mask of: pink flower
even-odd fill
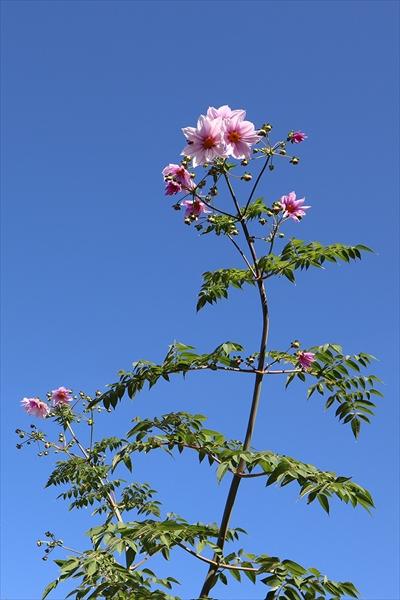
[[[174,195],[182,191],[182,186],[176,182],[172,180],[166,182],[165,193],[165,195]]]
[[[217,109],[214,107],[209,107],[207,111],[207,115],[210,119],[214,119],[219,117],[223,119],[223,120],[230,119],[234,117],[238,117],[244,119],[246,115],[246,111],[239,109],[233,110],[227,105],[223,105]]]
[[[224,138],[227,145],[228,153],[238,159],[249,159],[251,156],[251,146],[259,141],[262,138],[256,134],[254,124],[249,121],[243,121],[241,116],[237,115],[226,121],[225,126]]]
[[[50,410],[47,404],[43,402],[38,398],[24,398],[21,402],[25,410],[28,414],[33,415],[40,418],[44,418],[49,414]]]
[[[194,201],[188,200],[184,200],[180,205],[186,207],[185,217],[197,217],[204,213],[209,213],[211,212],[204,203],[199,200],[195,199]]]
[[[309,137],[303,132],[301,131],[291,131],[288,136],[288,140],[289,139],[291,143],[295,143],[297,144],[302,142]]]
[[[54,406],[58,406],[63,404],[67,404],[72,401],[72,391],[64,387],[59,388],[51,391],[51,398],[53,405]]]
[[[310,208],[310,206],[302,206],[306,198],[296,199],[296,193],[293,191],[286,196],[282,196],[280,200],[280,204],[283,210],[283,218],[291,218],[294,220],[299,221],[306,214],[305,210]]]
[[[311,352],[308,352],[302,351],[298,353],[298,361],[301,367],[306,370],[310,367],[315,360],[315,354]]]
[[[194,167],[212,161],[218,157],[227,157],[226,148],[223,137],[223,120],[219,117],[212,119],[203,115],[200,115],[196,128],[190,127],[183,128],[182,130],[189,144],[184,148],[181,154],[187,156],[192,157]]]
[[[173,164],[169,164],[163,169],[162,173],[166,182],[165,195],[173,195],[183,190],[189,190],[193,188],[194,184],[192,180],[191,175],[182,165]]]

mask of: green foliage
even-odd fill
[[[99,503],[101,506],[96,509],[95,513],[110,512],[110,508],[105,500],[108,494],[113,493],[121,484],[123,480],[115,479],[111,481],[107,480],[108,473],[111,468],[107,465],[93,464],[81,457],[72,456],[64,461],[58,461],[56,467],[51,474],[45,487],[56,486],[63,484],[71,484],[66,491],[59,494],[58,498],[67,499],[73,499],[69,507],[70,509],[77,508],[84,508]]]
[[[302,240],[293,238],[285,247],[279,255],[269,254],[259,259],[258,264],[259,269],[263,272],[265,279],[275,275],[280,275],[284,276],[292,282],[295,282],[295,276],[294,272],[299,269],[302,270],[312,267],[323,268],[324,262],[336,262],[340,261],[349,262],[353,260],[361,259],[361,252],[373,252],[370,248],[360,244],[355,246],[349,246],[338,243],[325,246],[318,242],[307,243]]]
[[[370,417],[373,413],[374,403],[371,398],[383,396],[381,392],[375,386],[380,383],[380,379],[374,375],[361,375],[361,370],[369,365],[374,358],[372,355],[364,353],[353,355],[343,355],[341,346],[336,344],[326,344],[308,349],[315,354],[315,361],[306,373],[318,380],[308,388],[308,399],[316,392],[323,396],[328,395],[325,405],[326,409],[336,405],[337,406],[335,414],[342,423],[351,425],[353,434],[357,438],[360,431],[361,422],[370,423]],[[295,377],[305,380],[305,373],[301,372],[289,375],[287,385],[291,383]],[[293,355],[281,356],[280,360],[293,363]]]
[[[207,304],[212,304],[223,298],[228,298],[228,291],[229,287],[240,288],[240,290],[245,283],[254,285],[255,281],[252,273],[250,270],[240,269],[221,269],[216,271],[203,273],[203,283],[198,297],[197,308],[197,312]]]
[[[241,209],[241,213],[245,216],[246,220],[253,220],[268,215],[268,207],[264,203],[262,198],[258,198],[246,208]]]
[[[61,571],[60,576],[46,587],[43,593],[42,600],[60,583],[71,578],[81,578],[80,584],[66,598],[73,597],[77,600],[113,599],[124,600],[129,597],[147,600],[151,598],[158,600],[179,600],[174,596],[170,595],[159,589],[154,589],[154,585],[160,586],[170,590],[177,580],[171,577],[160,579],[149,569],[137,569],[121,566],[107,550],[92,550],[83,553],[79,556],[70,558],[66,560],[55,560]]]
[[[149,452],[156,449],[162,449],[170,453],[175,448],[181,453],[186,449],[197,451],[200,463],[206,456],[211,465],[217,462],[217,479],[221,480],[227,472],[237,473],[240,467],[241,477],[267,476],[266,485],[276,484],[282,487],[296,480],[300,488],[300,497],[306,496],[308,505],[316,499],[325,511],[329,513],[329,500],[333,495],[345,502],[355,506],[359,505],[368,510],[374,506],[373,501],[368,491],[359,485],[351,481],[351,477],[337,476],[335,472],[321,471],[312,465],[304,463],[288,456],[277,454],[271,451],[242,451],[240,442],[236,440],[228,440],[219,432],[204,428],[205,416],[192,414],[181,412],[165,414],[160,418],[139,420],[127,435],[136,438],[134,442],[128,443],[119,451],[115,458],[116,465],[127,455],[136,452]]]
[[[102,401],[105,408],[115,408],[126,392],[131,399],[142,390],[146,382],[151,388],[161,377],[168,382],[170,374],[183,373],[193,370],[209,369],[214,370],[220,367],[225,367],[233,365],[232,353],[243,351],[242,345],[234,342],[226,342],[220,345],[210,353],[204,354],[198,354],[193,351],[193,347],[175,341],[170,347],[162,363],[158,365],[152,362],[143,360],[133,363],[134,368],[132,372],[120,371],[120,380],[116,383],[109,385],[110,389],[92,401],[89,406],[91,408]]]
[[[208,224],[206,228],[201,234],[204,235],[214,231],[217,236],[222,234],[229,235],[237,235],[238,231],[236,226],[238,219],[227,215],[217,215],[213,214],[208,219]]]

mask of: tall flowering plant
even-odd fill
[[[293,283],[298,272],[312,267],[321,268],[325,262],[356,261],[369,249],[363,245],[323,244],[294,238],[282,241],[287,220],[302,221],[311,207],[293,191],[268,201],[255,195],[264,176],[281,158],[295,165],[300,161],[290,150],[308,138],[302,131],[290,131],[284,139],[273,142],[270,123],[258,128],[246,118],[246,111],[210,107],[194,126],[182,129],[186,142],[180,163],[169,163],[163,171],[166,195],[177,197],[173,207],[184,212],[184,222],[204,234],[214,234],[228,241],[241,262],[241,268],[226,268],[204,273],[197,303],[198,310],[228,296],[228,289],[252,286],[260,301],[260,347],[249,353],[237,342],[225,341],[209,352],[199,353],[191,346],[175,341],[160,364],[142,360],[134,363],[131,371],[121,371],[117,382],[91,396],[62,387],[48,393],[46,401],[36,397],[22,399],[22,406],[29,415],[45,421],[45,429],[32,424],[30,430],[17,429],[19,449],[34,442],[40,445],[39,455],[59,454],[46,486],[62,486],[61,498],[70,501],[70,508],[94,507],[93,514],[102,517],[102,523],[89,530],[89,547],[85,550],[70,549],[50,531],[37,544],[44,549],[44,561],[57,548],[73,554],[56,561],[61,574],[44,589],[43,599],[62,582],[72,579],[77,587],[68,595],[77,599],[178,598],[168,593],[178,581],[173,577],[159,578],[146,564],[157,553],[168,560],[172,551],[187,553],[206,570],[201,590],[193,590],[193,598],[210,599],[219,584],[228,585],[229,575],[240,582],[244,576],[260,587],[260,595],[267,600],[313,600],[358,597],[356,586],[346,581],[333,581],[316,568],[303,566],[293,560],[274,556],[272,546],[259,556],[237,548],[236,543],[243,530],[230,526],[240,486],[256,476],[280,487],[294,482],[309,504],[316,500],[327,513],[333,499],[370,510],[374,503],[368,491],[348,477],[328,472],[285,455],[253,447],[252,442],[264,380],[270,376],[282,376],[287,388],[295,379],[308,385],[308,398],[317,392],[341,423],[349,425],[354,436],[358,437],[362,423],[369,423],[374,407],[373,398],[380,395],[377,377],[365,372],[374,357],[363,352],[348,356],[337,343],[325,343],[306,348],[295,338],[283,350],[268,348],[269,316],[268,279],[281,276]],[[205,415],[176,412],[145,419],[136,416],[125,438],[109,437],[94,441],[94,419],[99,412],[112,412],[125,397],[135,398],[147,383],[151,387],[161,379],[194,371],[222,371],[249,377],[253,384],[247,424],[242,443],[228,438],[223,433],[205,428]],[[196,453],[201,463],[206,457],[218,480],[229,476],[230,486],[219,524],[191,523],[176,514],[164,514],[151,486],[132,479],[128,484],[118,476],[122,468],[132,472],[132,454],[165,451],[172,453],[185,450]],[[244,199],[238,195],[235,184],[238,178],[249,186]],[[89,424],[90,438],[77,432],[81,423]],[[58,439],[52,432],[59,427]]]

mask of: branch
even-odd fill
[[[237,566],[224,563],[219,563],[213,560],[207,558],[187,547],[181,543],[178,543],[177,545],[193,556],[197,558],[202,561],[221,569],[235,570],[240,571],[245,571],[258,572],[259,570],[258,568]]]

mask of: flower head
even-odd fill
[[[197,123],[197,127],[188,127],[181,129],[187,139],[188,144],[184,149],[181,154],[192,158],[194,167],[212,161],[218,157],[227,157],[227,152],[223,137],[223,119],[219,117],[213,119],[201,114]]]
[[[282,196],[280,200],[280,205],[283,210],[283,218],[291,218],[294,220],[299,221],[306,214],[305,210],[310,208],[310,206],[303,206],[305,198],[300,199],[296,199],[296,193],[293,191],[286,196]]]
[[[300,131],[290,131],[288,135],[288,139],[291,143],[295,143],[297,144],[302,142],[309,137],[304,132]]]
[[[64,387],[59,387],[58,389],[52,390],[51,394],[51,398],[53,405],[54,406],[58,406],[63,404],[67,404],[72,401],[72,391]]]
[[[22,406],[28,414],[33,415],[40,418],[45,418],[50,411],[49,406],[45,402],[41,402],[39,398],[24,398],[21,401]]]
[[[185,217],[193,217],[197,218],[202,214],[211,212],[203,202],[196,199],[192,201],[190,200],[185,200],[180,204],[186,208]]]
[[[306,370],[310,367],[315,360],[315,354],[311,352],[308,352],[302,351],[298,353],[298,361],[301,367]]]
[[[223,120],[230,119],[234,117],[239,117],[241,120],[245,118],[246,114],[244,110],[239,109],[233,110],[227,105],[223,105],[217,109],[214,107],[209,107],[207,111],[207,115],[210,119],[214,119],[219,117],[223,119]]]
[[[162,172],[164,179],[166,183],[165,194],[168,195],[173,195],[182,191],[183,190],[189,190],[193,188],[194,184],[191,175],[182,165],[174,164],[169,164],[164,168]]]
[[[249,121],[244,121],[241,116],[237,115],[227,120],[225,124],[224,139],[228,150],[228,154],[233,156],[238,159],[249,159],[251,156],[251,146],[256,143],[261,139],[261,136],[257,135],[254,124]]]

